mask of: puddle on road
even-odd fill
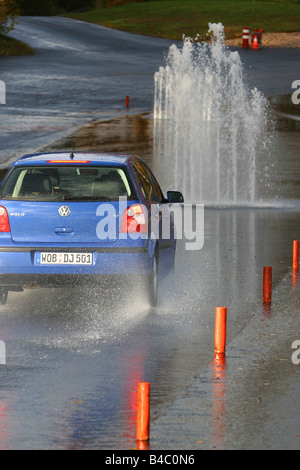
[[[275,133],[273,141],[271,167],[269,168],[267,162],[264,173],[261,177],[263,187],[261,193],[262,199],[278,201],[280,208],[292,202],[299,199],[300,163],[298,156],[298,151],[300,140],[300,105],[293,105],[290,94],[270,98],[270,104],[273,111],[273,118],[275,122]],[[128,153],[134,153],[141,157],[154,169],[155,160],[153,126],[153,113],[136,114],[107,120],[93,121],[85,125],[77,131],[41,149],[41,151],[100,151]],[[163,187],[167,184],[164,175],[160,173],[159,178],[163,191],[170,188]]]
[[[151,165],[153,153],[153,125],[152,114],[146,112],[145,114],[129,115],[123,117],[106,120],[92,121],[84,125],[78,130],[40,149],[41,152],[78,151],[97,151],[125,153],[132,153],[138,155]],[[0,180],[2,179],[8,168],[0,169]]]
[[[51,145],[44,147],[41,151],[69,151],[73,150],[80,151],[105,151],[110,152],[133,153],[137,154],[147,161],[151,161],[153,152],[153,138],[152,131],[153,127],[152,114],[146,114],[130,115],[120,118],[103,121],[94,121],[85,125],[78,131],[58,141]]]
[[[300,106],[293,103],[290,95],[282,95],[270,98],[270,104],[276,115],[276,130],[281,131],[300,131]]]
[[[153,128],[153,113],[129,114],[121,117],[104,120],[94,120],[84,125],[78,130],[40,149],[41,152],[74,151],[96,151],[130,153],[140,155],[153,169],[155,162]],[[262,197],[271,200],[277,200],[281,208],[286,202],[299,200],[300,164],[298,153],[300,138],[300,105],[293,105],[290,94],[269,98],[275,123],[275,132],[272,153],[272,160],[270,169],[266,164],[265,172],[261,177],[263,187],[261,191]],[[159,174],[159,180],[163,190],[165,190],[164,174]],[[1,179],[7,170],[3,168],[0,172]]]

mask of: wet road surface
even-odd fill
[[[151,430],[150,449],[259,448],[300,448],[298,387],[300,368],[291,361],[293,341],[299,339],[299,280],[292,272],[292,241],[299,238],[299,209],[287,210],[284,203],[287,187],[295,199],[299,185],[299,164],[295,152],[299,147],[299,131],[293,127],[295,120],[285,120],[277,137],[284,149],[289,148],[288,165],[280,164],[273,181],[283,202],[282,209],[205,209],[205,246],[199,251],[185,251],[183,241],[179,242],[175,273],[164,280],[160,287],[159,303],[156,309],[150,309],[142,295],[131,286],[107,287],[93,286],[84,290],[27,290],[22,293],[10,293],[8,305],[0,307],[0,338],[6,344],[6,364],[1,366],[0,408],[1,412],[0,449],[132,449],[138,447],[135,439],[137,382],[151,381]],[[108,78],[98,84],[97,73],[85,70],[85,75],[93,78],[88,86],[96,89],[101,101],[100,112],[89,95],[91,89],[79,94],[78,81],[71,87],[78,54],[86,58],[85,67],[89,62],[86,43],[91,42],[91,55],[97,46],[93,26],[87,31],[84,24],[75,23],[82,33],[79,38],[67,31],[70,20],[61,19],[65,32],[58,26],[55,35],[48,18],[22,20],[15,34],[21,38],[32,26],[32,45],[38,44],[37,57],[20,58],[14,83],[20,85],[27,66],[26,93],[12,92],[10,104],[1,108],[1,131],[11,152],[28,151],[34,146],[55,149],[84,146],[88,149],[97,145],[111,151],[125,144],[128,152],[138,147],[141,155],[153,164],[151,120],[152,91],[152,73],[161,63],[161,54],[168,42],[158,40],[158,52],[153,61],[145,60],[142,70],[143,86],[138,75],[140,101],[126,117],[122,108],[122,93],[112,86]],[[228,307],[228,344],[225,364],[215,364],[213,360],[215,306]],[[134,37],[130,59],[119,54],[119,62],[114,59],[119,46],[118,33],[104,30],[116,40],[115,48],[105,41],[116,79],[130,66],[129,83],[135,74],[132,57],[139,53]],[[262,305],[262,266],[273,266],[273,301],[270,309]],[[59,70],[54,73],[64,78],[58,100],[52,71],[47,83],[49,92],[32,101],[36,89],[44,90],[44,81],[55,63]],[[12,77],[16,69],[16,59],[4,59],[3,68],[7,77]],[[45,121],[45,129],[31,132],[34,114],[39,123]],[[288,84],[278,78],[276,86],[289,94]],[[114,119],[91,123],[89,113],[97,120],[106,115]],[[86,124],[65,139],[66,130],[71,132],[74,125]],[[50,115],[58,128],[49,136]],[[29,143],[24,129],[27,124],[34,141]],[[153,40],[149,38],[149,56],[154,53]],[[259,82],[268,88],[268,80]],[[36,73],[29,72],[35,63]],[[71,97],[64,92],[69,87]],[[274,159],[280,162],[280,152]],[[58,136],[65,137],[52,143]],[[131,90],[137,87],[133,80]],[[15,135],[15,125],[20,132]]]
[[[0,164],[28,152],[36,151],[42,146],[48,145],[92,120],[122,117],[125,113],[134,114],[152,112],[154,97],[154,74],[164,63],[164,59],[173,41],[130,34],[83,22],[57,17],[21,17],[15,29],[10,35],[30,45],[36,53],[31,56],[1,58],[0,79],[6,83],[7,105],[0,107],[1,122]],[[300,76],[299,49],[285,49],[239,50],[245,69],[245,76],[251,87],[255,86],[268,96],[292,93],[291,84]],[[126,110],[126,96],[130,97],[130,109]]]
[[[206,378],[208,365],[213,360],[215,307],[225,305],[228,309],[228,375],[241,373],[242,378],[234,376],[247,403],[228,392],[226,403],[233,401],[235,408],[228,407],[226,413],[232,412],[239,432],[232,437],[230,425],[226,430],[224,440],[236,448],[244,448],[246,438],[249,446],[265,446],[258,441],[249,439],[249,427],[256,440],[255,428],[265,401],[270,406],[267,395],[276,391],[278,397],[284,397],[289,379],[299,379],[299,366],[291,364],[292,344],[299,330],[299,284],[294,285],[291,273],[291,243],[297,226],[294,212],[238,210],[206,210],[204,248],[197,252],[187,252],[180,243],[175,273],[161,284],[159,306],[152,311],[140,294],[128,286],[114,290],[97,288],[77,291],[57,290],[27,290],[22,294],[10,293],[8,305],[1,308],[1,338],[6,344],[7,364],[1,367],[1,394],[2,424],[0,448],[130,449],[135,447],[136,391],[138,381],[151,381],[151,448],[181,448],[194,449],[209,446],[218,448],[221,444],[207,433],[211,410],[206,401],[213,407],[212,383]],[[262,304],[262,271],[264,265],[273,265],[274,306],[272,311],[264,310]],[[182,402],[189,397],[194,400],[197,406],[182,411]],[[272,361],[279,367],[287,380],[281,384]],[[281,438],[285,421],[277,422],[277,433]],[[262,349],[263,345],[276,351],[270,357]],[[242,433],[247,416],[251,416],[246,435]],[[251,406],[256,402],[263,397],[264,403],[259,407]],[[272,247],[263,245],[272,235]],[[198,381],[207,392],[198,392]],[[253,387],[242,385],[252,378]],[[177,399],[181,405],[181,415],[177,411]],[[234,413],[236,406],[240,411],[240,416]],[[266,441],[266,447],[273,443]],[[173,428],[171,435],[168,426]]]
[[[151,110],[153,105],[153,74],[161,64],[171,42],[166,40],[146,38],[100,27],[90,24],[65,18],[23,17],[10,35],[25,42],[33,47],[35,51],[33,56],[1,58],[1,78],[6,84],[7,93],[6,106],[0,108],[1,116],[1,129],[0,162],[24,153],[37,150],[43,145],[50,143],[85,123],[95,119],[120,116],[126,114],[126,96],[130,96],[130,107],[135,113]]]

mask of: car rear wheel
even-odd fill
[[[8,289],[4,288],[5,287],[0,287],[0,305],[5,305],[7,303],[8,293]]]
[[[157,305],[158,289],[158,257],[155,253],[153,260],[152,266],[151,273],[148,279],[148,284],[147,288],[148,292],[148,296],[151,306],[154,307]]]

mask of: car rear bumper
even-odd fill
[[[149,246],[129,247],[110,247],[98,248],[92,247],[88,248],[84,247],[61,248],[53,247],[20,247],[16,248],[6,247],[0,247],[0,285],[5,286],[28,284],[49,285],[53,286],[60,285],[67,285],[90,284],[100,277],[111,277],[140,276],[149,275],[152,263],[151,252]],[[36,263],[36,252],[49,252],[62,253],[69,252],[82,253],[93,252],[93,265],[50,265],[46,264],[42,265]]]
[[[23,290],[23,288],[46,287],[52,288],[61,287],[95,287],[99,285],[119,286],[128,281],[128,275],[80,275],[72,274],[68,275],[62,274],[0,274],[0,287],[14,291]],[[141,281],[146,277],[140,274],[130,276],[130,280],[134,282]]]

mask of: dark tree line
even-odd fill
[[[18,2],[21,14],[26,15],[52,15],[60,12],[67,11],[71,11],[91,8],[95,6],[95,0],[18,0]]]
[[[0,33],[6,33],[12,29],[13,29],[16,19],[20,15],[28,15],[37,16],[54,15],[59,13],[89,9],[97,7],[108,7],[137,2],[150,1],[148,0],[0,0]]]

